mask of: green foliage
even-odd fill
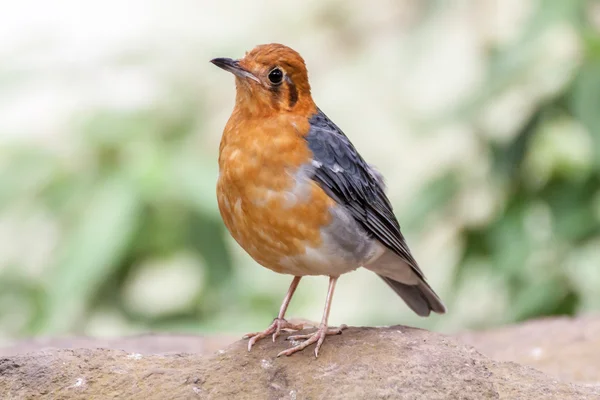
[[[216,146],[209,150],[198,144],[198,132],[207,132],[206,95],[192,86],[195,75],[180,77],[158,104],[128,111],[105,109],[78,114],[70,126],[72,132],[66,146],[3,145],[0,149],[0,255],[7,256],[0,261],[0,336],[99,332],[89,326],[117,325],[118,331],[158,329],[197,331],[236,329],[239,320],[247,330],[249,322],[271,318],[276,311],[288,281],[258,270],[242,271],[237,260],[218,213],[214,186],[217,178]],[[459,321],[460,327],[515,321],[543,315],[568,314],[599,308],[600,249],[600,32],[589,22],[591,0],[552,0],[539,2],[518,37],[504,46],[486,48],[484,80],[465,102],[418,126],[423,134],[454,124],[474,133],[479,160],[442,168],[399,210],[401,225],[408,236],[423,236],[442,227],[453,229],[458,255],[447,286],[434,284],[449,306],[448,321],[460,314],[459,305],[478,303],[475,294],[492,290],[493,308],[480,317]],[[509,135],[497,135],[484,117],[499,100],[514,94],[527,97]],[[346,19],[328,11],[322,18],[339,34],[361,28],[349,11]],[[474,218],[465,206],[473,192],[482,192],[493,201],[482,217]],[[423,28],[451,7],[447,2],[431,1],[422,5]],[[564,37],[575,50],[562,63],[546,63],[547,56],[560,54],[565,45],[553,41]],[[26,73],[0,73],[0,86],[26,79]],[[384,316],[388,305],[382,295],[370,299]],[[128,65],[147,60],[139,55],[117,60]],[[430,266],[424,267],[429,277],[435,273]],[[1,243],[9,235],[11,248]],[[414,115],[405,118],[414,124]],[[377,323],[364,317],[364,323]]]
[[[189,119],[192,114],[170,115],[163,110],[150,110],[146,112],[124,113],[100,112],[82,119],[78,131],[84,139],[71,159],[37,149],[7,149],[8,159],[0,177],[1,184],[0,200],[4,213],[24,207],[20,222],[26,222],[28,214],[38,212],[49,215],[58,232],[59,244],[50,255],[43,273],[31,280],[17,267],[3,270],[1,282],[8,288],[0,294],[0,312],[6,315],[13,304],[11,293],[31,293],[36,302],[28,319],[15,332],[55,334],[81,330],[93,309],[111,302],[126,312],[127,308],[115,287],[121,286],[132,268],[149,260],[166,258],[181,252],[195,255],[205,260],[208,276],[204,285],[212,289],[202,295],[208,300],[231,273],[231,260],[225,244],[224,231],[217,212],[214,192],[215,168],[197,159],[199,151],[191,151],[189,144],[190,133],[198,121]],[[201,307],[190,310],[192,318],[208,317],[214,308]]]
[[[509,90],[528,73],[542,38],[558,25],[571,26],[581,36],[582,56],[572,75],[562,87],[537,103],[516,135],[508,141],[500,142],[483,137],[482,143],[491,156],[489,173],[484,177],[485,181],[494,183],[502,194],[495,212],[484,225],[462,226],[459,230],[463,251],[456,271],[454,287],[458,290],[466,275],[474,272],[473,268],[490,268],[508,289],[505,322],[516,321],[543,315],[572,314],[581,309],[581,305],[591,303],[597,294],[582,289],[580,274],[589,273],[589,279],[595,279],[596,271],[572,269],[569,260],[584,248],[596,243],[600,234],[600,216],[597,205],[600,188],[600,92],[599,33],[590,26],[585,10],[589,3],[578,1],[568,2],[552,1],[539,3],[539,8],[516,47],[497,50],[490,63],[488,79],[482,91],[475,99],[460,107],[455,115],[472,119],[475,124],[477,116],[487,106],[487,102]],[[451,201],[453,194],[474,183],[459,181],[455,190],[446,191],[443,200],[429,186],[425,191],[439,213],[441,207],[450,215],[456,205]],[[445,178],[430,185],[439,190],[451,182]],[[590,260],[598,265],[599,259]]]

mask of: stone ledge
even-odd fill
[[[146,355],[110,349],[55,349],[0,358],[0,393],[7,393],[3,398],[101,399],[108,398],[141,399],[266,399],[375,399],[379,398],[418,399],[594,399],[600,398],[600,385],[568,383],[513,362],[494,361],[454,338],[422,330],[400,326],[385,328],[349,328],[343,335],[328,337],[317,360],[309,350],[287,358],[275,358],[276,353],[289,345],[281,336],[276,343],[266,340],[259,343],[248,353],[245,341],[239,341],[213,355],[186,354]]]

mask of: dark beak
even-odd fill
[[[222,69],[232,73],[237,76],[241,78],[246,78],[254,80],[259,83],[261,83],[259,79],[251,73],[243,68],[239,65],[239,61],[228,58],[213,58],[210,62]]]

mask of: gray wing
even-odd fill
[[[312,178],[339,204],[344,206],[367,233],[376,239],[407,263],[420,278],[424,278],[423,274],[411,253],[400,230],[399,224],[394,214],[390,202],[385,193],[385,188],[380,174],[374,170],[366,163],[346,136],[319,108],[309,121],[311,127],[306,139],[314,157],[316,168]]]
[[[315,170],[312,178],[339,204],[344,207],[369,235],[384,245],[386,249],[381,256],[366,267],[374,271],[420,316],[428,316],[431,312],[444,313],[446,309],[442,302],[425,280],[424,275],[410,252],[403,236],[389,200],[386,195],[382,176],[366,163],[343,132],[318,109],[316,114],[310,119],[311,128],[306,138],[315,160]]]

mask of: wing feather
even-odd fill
[[[395,216],[390,202],[385,193],[385,187],[378,173],[369,166],[360,155],[347,137],[319,108],[309,121],[311,127],[306,139],[314,157],[316,167],[312,179],[337,202],[345,207],[367,232],[400,257],[409,265],[420,278],[425,279],[423,274],[411,253],[401,232],[399,224]]]

